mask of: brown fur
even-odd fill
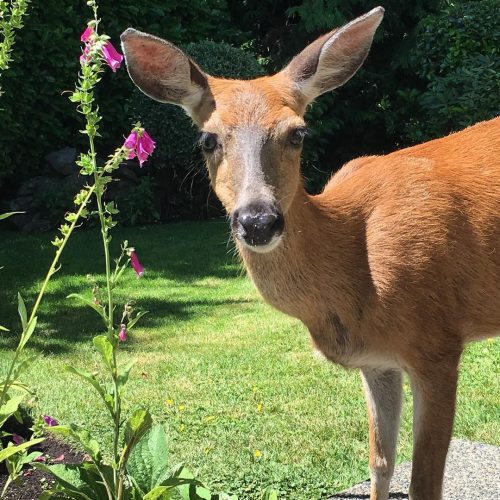
[[[292,61],[289,67],[274,76],[248,81],[223,80],[206,75],[177,49],[160,41],[140,53],[156,39],[129,29],[124,35],[124,49],[131,76],[156,98],[182,105],[204,132],[217,135],[218,147],[206,157],[212,185],[230,215],[256,201],[272,202],[282,210],[285,230],[277,246],[262,250],[236,240],[237,248],[255,285],[266,300],[280,311],[300,319],[309,329],[315,346],[334,362],[361,369],[369,413],[372,484],[371,500],[387,500],[394,463],[401,401],[401,371],[406,371],[411,378],[414,396],[414,457],[410,497],[414,500],[440,500],[445,460],[452,429],[459,359],[465,342],[500,333],[500,117],[446,137],[387,155],[360,158],[345,165],[316,197],[306,194],[300,174],[300,149],[289,144],[290,133],[304,124],[303,113],[312,98],[351,76],[365,57],[384,10],[379,8],[318,40]],[[177,67],[179,74],[166,74],[163,68],[148,69],[151,51],[157,66],[164,56],[170,67]],[[164,85],[173,80],[176,93]]]

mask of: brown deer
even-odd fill
[[[281,311],[300,319],[309,329],[315,346],[331,361],[349,367],[360,368],[368,407],[370,435],[371,500],[387,499],[394,466],[402,395],[402,371],[409,373],[414,397],[414,447],[410,497],[414,500],[436,500],[442,497],[443,474],[454,416],[459,359],[466,342],[495,334],[500,328],[500,117],[446,137],[384,156],[363,157],[346,164],[316,197],[306,194],[300,172],[300,155],[306,131],[303,115],[308,105],[318,96],[347,82],[364,62],[384,12],[380,6],[344,26],[317,39],[276,75],[245,81],[212,78],[173,44],[130,28],[121,35],[129,74],[137,86],[153,99],[182,106],[202,132],[200,142],[205,155],[212,186],[228,212],[236,246],[255,285],[266,300]]]

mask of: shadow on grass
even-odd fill
[[[53,308],[39,316],[41,329],[32,338],[29,345],[31,348],[47,354],[59,354],[71,351],[79,344],[91,341],[92,337],[103,332],[103,323],[93,310],[75,301],[71,302],[68,298],[68,305]],[[216,307],[227,306],[244,306],[257,302],[252,299],[205,300],[201,299],[188,301],[148,299],[140,302],[141,309],[151,312],[143,317],[138,325],[140,329],[156,327],[170,322],[180,322],[189,321],[203,314]],[[18,341],[18,337],[14,327],[10,333],[4,333],[0,339],[0,348],[14,349]],[[66,295],[61,294],[61,298]]]
[[[235,258],[227,252],[228,229],[226,221],[210,221],[206,222],[189,222],[142,228],[119,228],[113,232],[112,255],[118,255],[121,241],[128,239],[130,245],[134,244],[148,276],[186,284],[192,287],[204,287],[194,282],[205,278],[230,279],[241,275],[241,267]],[[40,351],[57,354],[73,349],[75,343],[88,342],[101,328],[101,321],[95,313],[75,300],[65,298],[71,293],[89,293],[67,280],[71,277],[80,279],[89,274],[102,276],[103,268],[100,232],[96,229],[78,231],[69,243],[63,255],[61,271],[53,278],[57,283],[57,287],[46,294],[39,316],[41,331],[33,336],[29,346]],[[54,254],[49,234],[25,235],[13,232],[0,231],[0,264],[6,267],[0,271],[0,323],[10,328],[13,332],[18,332],[17,301],[17,290],[21,291],[28,305],[32,304],[41,281],[49,266]],[[199,293],[195,300],[161,299],[147,298],[140,301],[140,308],[151,311],[141,322],[142,327],[153,327],[169,321],[187,321],[209,308],[227,305],[243,305],[254,301],[241,299],[215,300],[199,298]],[[0,348],[13,348],[17,342],[17,333],[9,333],[0,335]],[[144,279],[140,286],[156,286]]]

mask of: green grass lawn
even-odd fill
[[[314,357],[307,332],[300,323],[273,310],[260,299],[228,245],[228,225],[222,221],[115,230],[113,241],[116,249],[124,238],[135,246],[147,273],[138,281],[131,270],[124,279],[119,295],[121,302],[130,296],[149,312],[121,350],[122,360],[137,359],[127,394],[129,408],[147,406],[157,420],[164,423],[171,440],[172,463],[184,462],[210,486],[240,494],[242,498],[256,498],[256,492],[271,484],[279,489],[283,498],[316,500],[368,477],[367,418],[358,372],[349,372]],[[26,353],[41,355],[24,378],[37,390],[37,413],[51,415],[64,423],[73,422],[89,426],[101,442],[109,442],[106,414],[91,389],[64,371],[65,364],[99,370],[98,359],[91,346],[91,339],[102,327],[95,313],[64,297],[73,292],[91,294],[88,275],[102,272],[100,236],[97,230],[86,230],[76,234],[63,257],[62,268],[52,281],[39,315],[39,328]],[[500,445],[499,380],[500,341],[487,341],[469,346],[462,363],[455,436]],[[18,330],[16,294],[19,289],[30,304],[54,253],[48,235],[27,235],[2,231],[0,239],[0,291],[0,322],[14,331]],[[409,387],[405,383],[405,405],[398,457],[400,461],[411,458],[411,415]],[[5,370],[15,339],[3,333],[0,339],[0,370]]]

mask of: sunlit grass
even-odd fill
[[[358,375],[314,358],[307,331],[300,323],[277,312],[262,302],[229,248],[227,224],[218,222],[186,223],[135,229],[117,229],[113,242],[117,248],[123,238],[135,246],[147,271],[140,281],[129,271],[118,294],[121,301],[131,297],[142,307],[150,311],[121,350],[123,360],[133,359],[137,361],[127,393],[128,407],[147,406],[158,420],[165,424],[171,439],[172,465],[183,460],[209,484],[251,498],[266,485],[278,486],[284,498],[311,500],[322,498],[367,477],[367,418]],[[65,296],[71,293],[91,293],[88,275],[102,272],[98,231],[90,230],[77,234],[64,254],[62,270],[56,275],[40,312],[40,327],[27,354],[39,353],[40,357],[24,378],[36,389],[39,400],[36,412],[49,414],[65,423],[74,422],[89,426],[101,443],[109,442],[107,417],[92,390],[64,371],[65,364],[99,370],[99,364],[90,342],[101,326],[96,315]],[[463,360],[455,436],[500,445],[499,390],[500,342],[484,342],[469,347]],[[18,288],[30,303],[53,252],[47,235],[28,236],[17,233],[0,232],[0,291],[0,323],[17,331],[16,296]],[[410,390],[405,384],[406,401],[399,450],[399,461],[411,458],[411,431]],[[0,367],[4,369],[10,357],[14,337],[0,336]]]

